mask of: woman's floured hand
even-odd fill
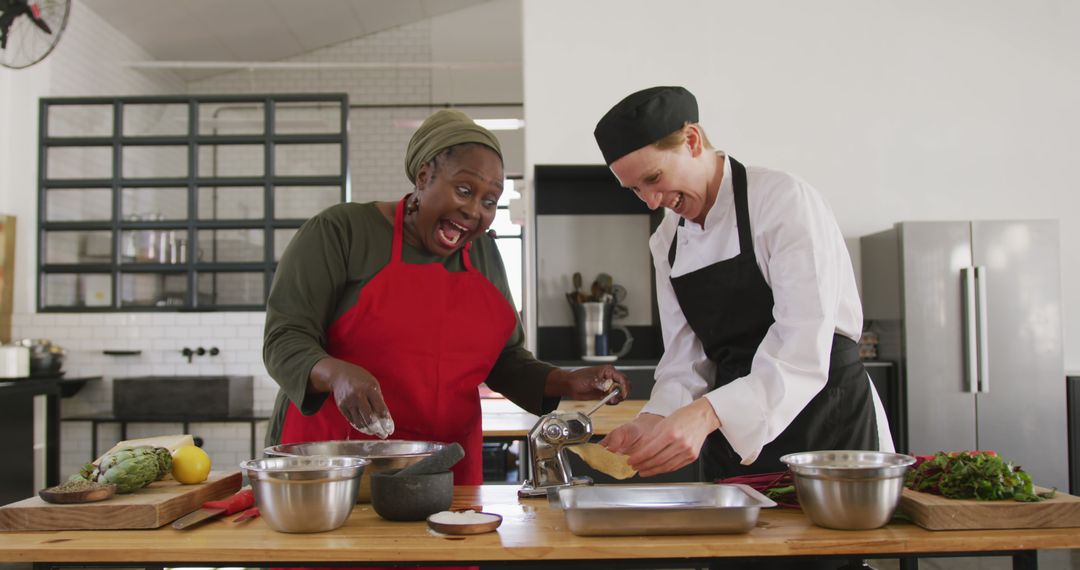
[[[565,383],[565,390],[561,395],[577,400],[599,400],[616,388],[620,389],[620,394],[612,398],[608,403],[615,404],[627,398],[630,394],[631,386],[626,376],[611,365],[605,365],[578,369],[564,373]]]
[[[328,389],[345,419],[356,429],[362,433],[385,439],[392,435],[395,429],[393,420],[383,398],[379,383],[376,378],[363,368],[344,361],[329,357],[321,360],[314,367],[311,375],[313,382],[318,376],[320,386]]]

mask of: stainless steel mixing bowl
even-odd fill
[[[343,525],[355,505],[361,476],[367,463],[365,459],[340,457],[283,457],[244,461],[241,465],[250,482],[260,515],[273,530],[290,533],[312,533],[333,530]]]
[[[872,529],[884,526],[891,518],[899,502],[902,493],[905,472],[916,460],[911,456],[889,452],[832,450],[795,453],[780,457],[792,472],[801,508],[815,525],[828,528],[846,530]]]
[[[371,499],[371,475],[382,471],[400,469],[417,462],[441,448],[446,444],[435,442],[395,440],[338,440],[334,441],[285,444],[265,448],[264,454],[273,457],[318,456],[329,456],[363,458],[369,461],[360,481],[360,487],[357,501],[361,503],[369,503]]]

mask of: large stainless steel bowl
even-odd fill
[[[318,456],[329,456],[362,458],[370,461],[361,478],[357,502],[369,503],[371,499],[371,475],[382,471],[400,469],[417,462],[445,446],[443,443],[422,441],[388,440],[339,440],[335,441],[284,444],[266,448],[263,454],[273,457]]]
[[[329,531],[342,526],[355,505],[361,476],[367,463],[365,459],[340,457],[283,457],[244,461],[241,465],[251,484],[260,515],[273,530],[290,533],[308,533]]]
[[[834,450],[796,453],[780,457],[792,472],[801,508],[815,525],[828,528],[846,530],[872,529],[884,526],[891,518],[899,502],[902,493],[905,472],[916,460],[911,456],[887,452]]]

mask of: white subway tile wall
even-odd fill
[[[64,368],[66,377],[103,376],[102,380],[88,382],[75,396],[61,400],[61,417],[110,412],[112,408],[112,381],[116,378],[152,375],[249,375],[254,378],[254,409],[269,413],[279,386],[268,376],[261,359],[264,312],[222,312],[195,314],[159,313],[64,314],[16,314],[13,319],[14,338],[47,338],[67,350]],[[191,433],[202,438],[216,469],[236,469],[241,461],[250,458],[250,425],[246,423],[197,423],[191,425]],[[91,459],[90,422],[65,422],[61,425],[61,474],[65,478]],[[182,424],[136,423],[128,425],[128,438],[180,433]],[[99,455],[120,440],[120,430],[118,424],[101,424],[98,436]],[[220,355],[193,356],[191,363],[180,351],[184,348],[219,348]],[[261,452],[267,422],[259,422],[256,426],[256,450]],[[103,350],[142,351],[136,356],[108,356]]]
[[[188,92],[194,94],[210,94],[346,92],[352,105],[394,105],[427,104],[432,102],[432,74],[428,69],[350,69],[253,70],[227,73],[203,80],[188,82]],[[349,165],[352,183],[351,201],[396,200],[412,189],[404,174],[403,158],[404,150],[415,127],[405,122],[422,119],[430,113],[430,108],[404,109],[371,109],[353,108],[349,117]],[[425,20],[309,52],[283,61],[298,62],[350,62],[354,63],[393,62],[411,63],[432,61],[431,22]],[[277,130],[287,132],[323,132],[336,118],[325,111],[289,108],[276,126]],[[278,151],[279,168],[304,169],[302,173],[320,174],[319,170],[338,165],[338,155],[330,151],[307,157],[303,162],[293,162],[289,147]],[[294,211],[302,208],[290,205],[287,210]],[[316,150],[304,148],[305,153]]]

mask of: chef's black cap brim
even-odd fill
[[[607,164],[611,164],[620,158],[638,149],[653,143],[682,128],[685,123],[698,123],[698,109],[695,97],[686,89],[676,86],[658,86],[638,91],[624,98],[603,116],[594,130],[594,136]]]

